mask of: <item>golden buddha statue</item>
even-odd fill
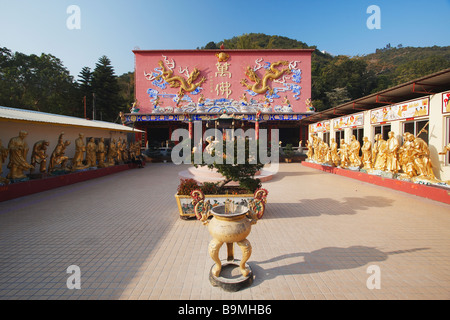
[[[363,140],[363,146],[361,147],[362,155],[361,160],[363,167],[363,169],[368,170],[368,171],[372,169],[372,149],[371,151],[372,145],[370,141],[369,141],[368,137],[364,137]]]
[[[6,160],[8,156],[8,149],[2,146],[2,142],[0,138],[0,183],[4,184],[8,184],[9,182],[9,180],[5,178],[1,177],[3,164]]]
[[[47,148],[49,145],[49,141],[45,140],[40,140],[34,144],[31,157],[31,164],[34,168],[38,163],[40,166],[40,171],[41,173],[45,173],[47,171],[46,167],[48,155],[46,154]]]
[[[97,161],[97,146],[94,138],[90,138],[88,143],[86,147],[86,156],[87,166],[90,167],[96,167]]]
[[[412,144],[412,155],[414,158],[414,162],[417,172],[421,178],[425,178],[433,181],[437,180],[434,174],[432,169],[432,165],[430,157],[430,151],[426,142],[422,138],[416,137]]]
[[[87,166],[83,164],[85,152],[86,152],[86,147],[83,139],[85,134],[81,133],[80,133],[78,138],[75,141],[75,153],[72,162],[72,170],[78,170],[87,168]]]
[[[389,138],[387,141],[387,152],[386,171],[388,172],[397,173],[400,169],[400,165],[398,159],[398,153],[400,145],[398,140],[395,136],[394,132],[390,131],[388,134]]]
[[[341,139],[340,142],[340,148],[338,149],[338,153],[340,157],[340,167],[342,168],[346,168],[348,167],[350,163],[349,152],[349,148],[348,144],[346,144],[344,139]]]
[[[387,158],[387,152],[388,146],[387,141],[384,140],[381,134],[377,134],[375,137],[376,141],[376,156],[374,160],[373,166],[375,170],[379,170],[384,171],[386,170]]]
[[[57,166],[60,165],[62,170],[65,170],[66,168],[67,161],[69,160],[69,157],[65,155],[65,151],[67,147],[68,146],[69,146],[71,142],[67,140],[64,143],[63,138],[64,133],[61,133],[59,137],[57,145],[51,155],[48,170],[51,173],[55,171]]]
[[[306,144],[306,148],[308,149],[307,154],[306,152],[307,158],[308,160],[312,160],[313,158],[313,148],[312,143],[308,140]]]
[[[339,166],[340,160],[338,152],[337,143],[334,138],[331,139],[330,148],[330,153],[331,161],[335,166]]]
[[[11,170],[7,176],[8,179],[22,179],[27,178],[23,171],[29,170],[35,167],[28,163],[26,159],[29,149],[25,139],[28,134],[26,131],[23,130],[19,132],[19,136],[14,138],[10,139],[8,146],[9,154],[9,159],[8,168]]]
[[[97,147],[97,154],[98,166],[99,168],[103,168],[107,166],[105,163],[106,149],[105,142],[104,144],[104,139],[102,136],[99,141]]]
[[[360,143],[356,138],[354,134],[353,136],[352,134],[351,139],[349,146],[349,156],[350,166],[353,167],[360,167],[361,165],[361,160],[359,156],[360,148],[361,148]]]

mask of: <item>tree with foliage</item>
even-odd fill
[[[124,111],[123,102],[119,94],[119,84],[110,60],[105,56],[101,56],[98,61],[92,75],[92,88],[94,96],[95,118],[97,120],[101,119],[105,121],[115,122],[117,119],[120,111]]]
[[[450,47],[440,47],[436,46],[420,48],[406,47],[402,45],[395,46],[388,43],[385,48],[377,49],[375,53],[362,56],[350,57],[338,55],[334,56],[320,51],[314,46],[310,46],[300,41],[280,36],[272,36],[259,33],[250,33],[224,40],[218,43],[210,42],[203,49],[217,49],[222,42],[227,49],[313,49],[311,68],[312,86],[311,99],[316,111],[321,111],[338,105],[344,102],[362,97],[388,88],[450,67]]]
[[[135,81],[134,72],[128,72],[118,77],[119,93],[120,98],[126,108],[127,112],[131,109],[132,105],[135,101],[135,93],[134,89],[135,85]]]
[[[15,82],[11,74],[13,70],[12,63],[13,65],[13,56],[11,52],[8,48],[4,47],[0,47],[0,105],[5,106],[13,106],[13,102],[15,94]]]
[[[214,159],[222,159],[222,161],[215,161],[211,163],[205,160],[204,156],[201,150],[197,150],[198,154],[192,153],[192,157],[191,160],[195,167],[200,166],[206,166],[210,169],[216,169],[225,179],[218,184],[219,192],[222,192],[224,187],[231,181],[239,182],[239,187],[253,193],[259,188],[261,187],[261,180],[255,177],[256,173],[264,167],[264,165],[260,159],[258,150],[260,150],[259,141],[255,142],[248,139],[240,138],[236,138],[232,141],[224,140],[218,140],[217,144],[222,144],[222,146],[211,150],[211,157]],[[233,148],[233,158],[228,160],[227,148],[231,148]],[[199,164],[195,162],[199,156],[202,157],[202,163]],[[243,152],[243,162],[241,162],[239,151]],[[270,155],[270,145],[267,148],[267,155]],[[255,150],[253,150],[249,143],[254,143]],[[243,147],[243,150],[238,149]]]
[[[92,102],[93,98],[92,81],[92,77],[93,73],[89,67],[83,67],[78,77],[79,77],[78,85],[79,89],[80,96],[83,98],[83,102],[84,104],[84,99],[86,99],[85,104],[86,102],[86,117],[89,118],[92,113]]]
[[[29,55],[18,52],[12,54],[10,50],[3,47],[0,51],[1,56],[0,63],[0,79],[1,83],[0,98],[0,103],[5,106],[29,109],[51,113],[73,115],[79,115],[81,110],[76,102],[77,94],[76,84],[74,83],[73,78],[59,59],[52,55],[43,53],[39,56],[33,54]]]

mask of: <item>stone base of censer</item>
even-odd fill
[[[253,273],[250,267],[246,264],[244,266],[250,270],[248,275],[244,277],[240,270],[240,260],[236,260],[232,261],[222,260],[222,268],[220,273],[218,277],[214,276],[212,271],[215,265],[212,266],[209,275],[209,279],[211,284],[216,287],[219,287],[228,292],[235,292],[241,290],[250,286],[253,282]]]

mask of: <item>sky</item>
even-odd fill
[[[384,48],[387,44],[417,47],[434,46],[450,46],[450,0],[369,0],[231,0],[225,1],[205,0],[22,0],[0,0],[0,47],[6,47],[12,51],[38,55],[45,53],[55,55],[76,79],[84,66],[93,69],[99,58],[105,54],[110,60],[117,76],[134,70],[134,56],[131,50],[194,49],[204,46],[211,41],[217,42],[247,33],[260,33],[283,36],[304,42],[335,55],[346,55],[353,56],[373,53],[378,48]],[[379,8],[379,13],[368,9],[372,4]],[[370,27],[378,23],[379,28],[367,27],[368,19]],[[77,7],[78,11],[70,10],[73,5]]]

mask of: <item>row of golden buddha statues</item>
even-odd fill
[[[353,134],[348,144],[341,138],[339,149],[337,143],[333,137],[329,145],[316,135],[312,135],[312,142],[307,141],[307,161],[348,169],[359,170],[371,174],[385,175],[404,180],[427,183],[444,183],[437,179],[433,173],[429,147],[423,139],[415,136],[407,131],[403,135],[403,144],[402,146],[392,131],[388,133],[388,140],[384,140],[382,134],[376,134],[374,143],[372,144],[367,137],[363,138],[362,146]],[[440,154],[444,154],[443,150]]]
[[[10,139],[7,147],[4,147],[0,138],[0,183],[6,184],[11,181],[27,179],[26,171],[32,173],[39,167],[39,174],[61,172],[71,172],[91,168],[103,168],[130,161],[135,160],[140,156],[141,151],[139,142],[128,144],[120,138],[116,142],[115,138],[107,145],[102,137],[96,142],[94,138],[90,138],[86,145],[84,141],[84,134],[80,133],[78,137],[75,141],[75,152],[69,164],[70,159],[66,154],[66,149],[71,143],[71,141],[63,139],[64,133],[59,134],[58,142],[49,158],[47,150],[50,144],[48,140],[40,140],[35,143],[32,149],[31,158],[30,162],[26,161],[29,149],[26,139],[28,133],[22,129],[18,136]],[[1,177],[3,165],[9,158],[7,168],[10,170],[6,177]]]

